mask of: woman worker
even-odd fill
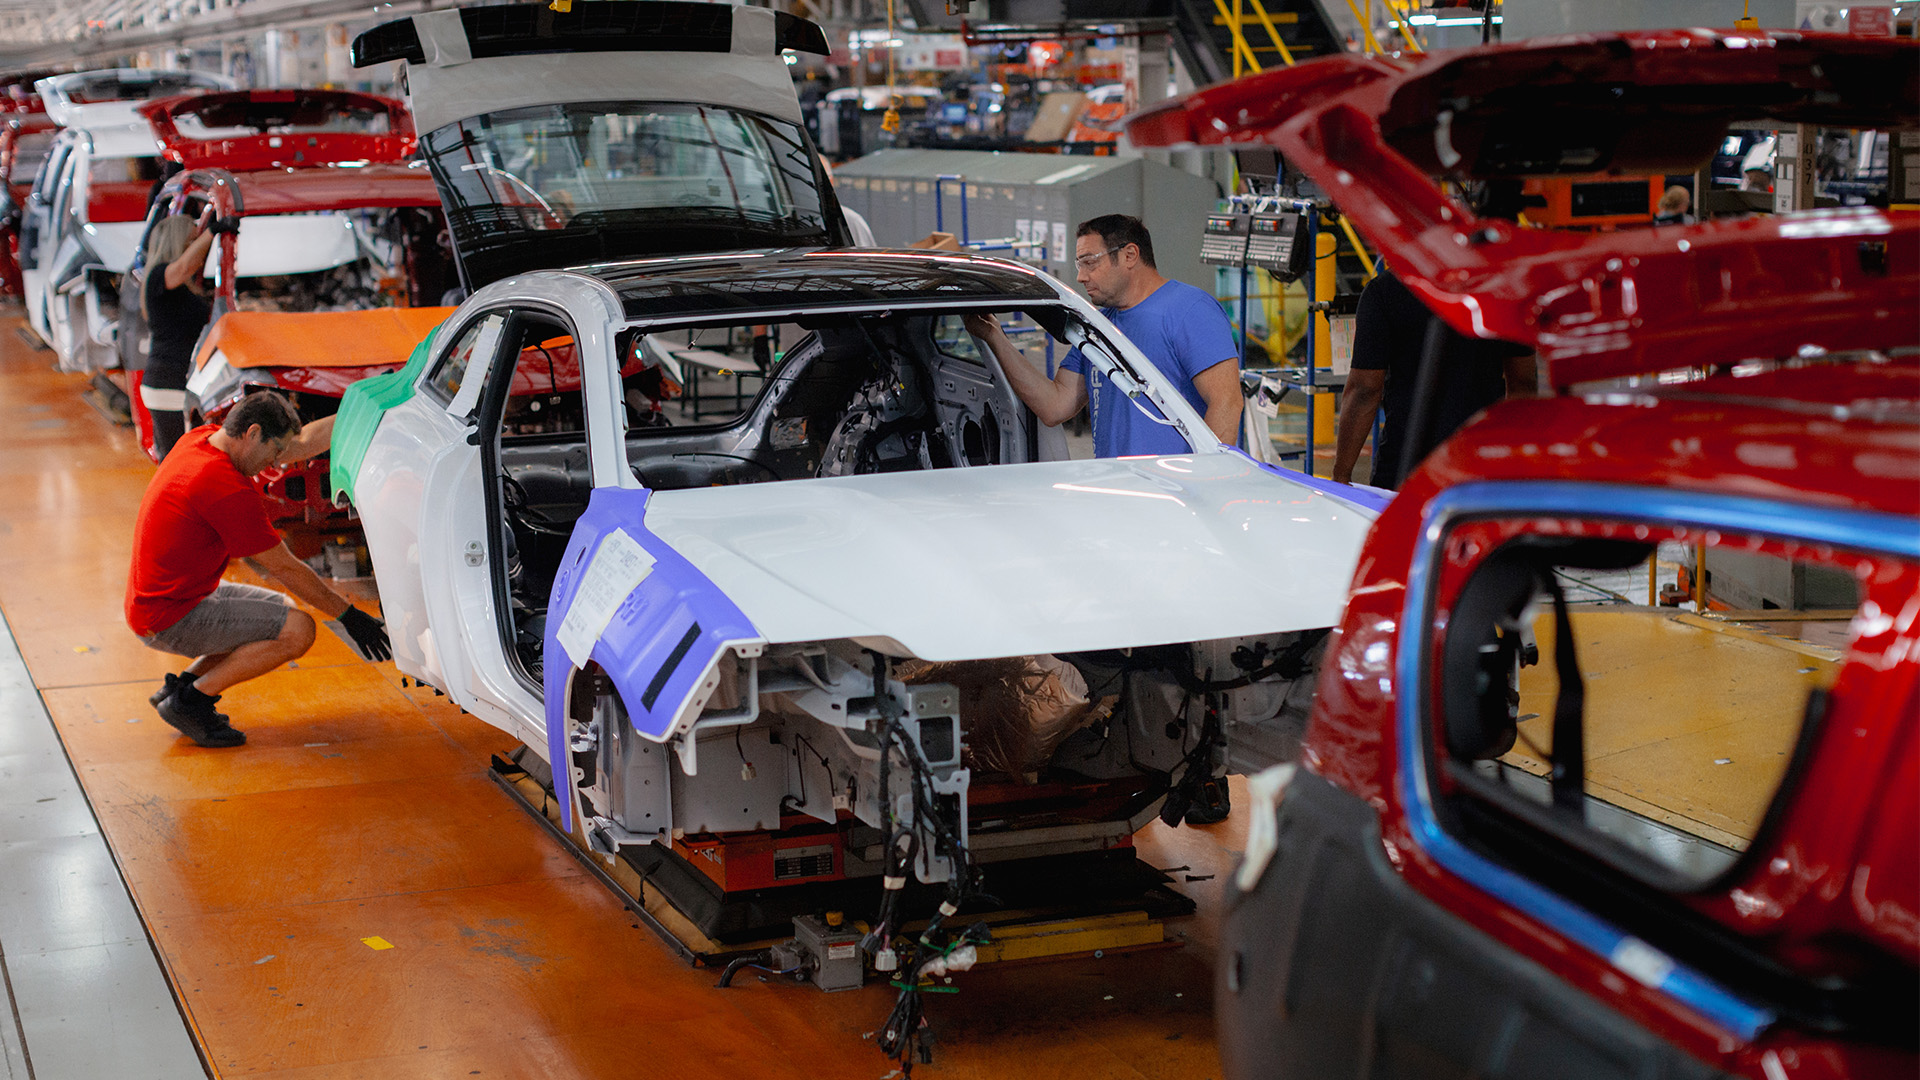
[[[237,221],[215,219],[211,205],[197,221],[182,214],[165,217],[154,226],[147,243],[145,276],[141,287],[141,307],[150,331],[149,355],[140,388],[141,400],[152,416],[155,458],[163,460],[185,430],[185,391],[193,366],[193,350],[211,315],[211,302],[205,293],[203,271],[215,234],[237,226]]]

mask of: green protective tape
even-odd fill
[[[343,396],[338,410],[330,448],[330,482],[336,501],[343,495],[350,501],[354,500],[353,484],[375,432],[386,411],[409,400],[423,371],[440,328],[436,327],[415,347],[403,369],[360,380],[349,387]]]

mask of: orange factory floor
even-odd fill
[[[128,429],[113,426],[82,400],[83,378],[53,371],[52,353],[27,344],[14,316],[0,320],[0,607],[132,900],[209,1075],[314,1080],[468,1077],[887,1077],[893,1068],[867,1038],[892,1005],[886,986],[836,994],[746,976],[718,991],[714,971],[690,969],[486,775],[490,757],[513,742],[424,691],[402,687],[393,665],[365,663],[328,633],[298,665],[232,689],[221,706],[250,737],[239,750],[200,750],[161,723],[145,699],[178,660],[142,647],[120,616],[132,520],[152,470]],[[1213,829],[1151,827],[1140,836],[1142,858],[1174,872],[1175,887],[1201,902],[1200,914],[1169,923],[1187,945],[1163,951],[974,970],[928,1005],[939,1041],[926,1077],[1214,1078],[1219,1072],[1210,1010],[1213,919],[1242,836],[1241,815]],[[95,1039],[81,1015],[64,1038]]]

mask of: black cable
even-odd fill
[[[727,988],[739,970],[745,967],[757,965],[772,958],[769,950],[763,950],[736,958],[727,964],[715,988]]]

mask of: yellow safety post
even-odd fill
[[[1337,239],[1330,231],[1322,230],[1317,233],[1315,268],[1315,296],[1323,302],[1331,299],[1336,293],[1335,254]],[[1329,443],[1336,439],[1336,420],[1330,393],[1314,393],[1310,398],[1315,444]],[[1330,369],[1332,365],[1332,342],[1330,320],[1325,311],[1313,311],[1310,316],[1314,321],[1314,354],[1311,360],[1317,369]],[[1305,471],[1313,475],[1313,463],[1309,462]],[[1326,406],[1322,408],[1322,398],[1326,398]]]

